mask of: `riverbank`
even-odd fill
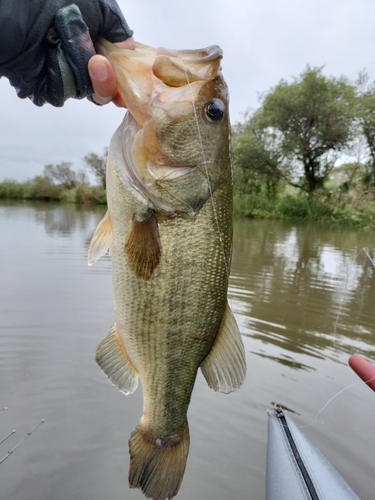
[[[296,190],[295,192],[284,193],[279,196],[271,198],[259,193],[244,194],[234,192],[234,212],[236,216],[263,219],[293,220],[319,222],[336,225],[342,225],[360,228],[375,229],[375,196],[367,195],[360,196],[356,193],[335,193],[323,192],[310,197]]]
[[[70,188],[62,184],[55,184],[51,182],[44,176],[38,176],[31,180],[24,182],[20,182],[12,180],[6,180],[0,183],[0,199],[16,200],[47,201],[59,201],[68,203],[85,204],[106,204],[106,192],[104,188],[100,186],[91,186],[87,184],[78,184]]]
[[[373,194],[366,194],[358,195],[356,191],[345,193],[331,192],[325,192],[309,197],[297,190],[287,192],[277,196],[267,196],[264,192],[240,193],[235,190],[234,199],[234,216],[261,219],[300,220],[371,229],[375,229],[375,198]],[[0,183],[0,199],[21,200],[57,201],[85,205],[106,205],[106,192],[103,187],[81,184],[68,188],[62,184],[54,184],[50,182],[44,176],[38,176],[31,180],[23,183],[12,180],[6,180]]]

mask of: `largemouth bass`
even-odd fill
[[[143,390],[143,414],[129,441],[130,462],[129,487],[140,488],[147,497],[156,500],[171,499],[177,494],[184,474],[189,446],[187,411],[199,367],[213,390],[229,393],[239,387],[244,380],[246,369],[244,349],[236,322],[227,302],[227,295],[232,243],[232,178],[229,137],[228,91],[220,69],[222,50],[215,45],[202,50],[180,51],[155,49],[139,44],[134,51],[119,49],[104,40],[99,50],[112,62],[119,85],[119,93],[128,110],[123,121],[111,140],[107,168],[107,189],[108,211],[94,233],[89,249],[89,265],[111,249],[114,298],[115,324],[97,349],[96,360],[111,382],[126,394],[134,392],[140,377]]]

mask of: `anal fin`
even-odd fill
[[[125,246],[124,251],[128,258],[128,264],[137,277],[146,280],[151,279],[153,273],[159,264],[161,256],[161,247],[159,235],[158,224],[155,213],[150,209],[141,221],[134,217]]]
[[[97,347],[95,358],[97,362],[109,379],[111,383],[118,387],[120,391],[127,395],[133,393],[137,387],[138,383],[138,374],[131,362],[122,343],[117,330],[116,324],[114,324],[108,335]]]
[[[106,253],[110,249],[112,242],[112,223],[108,210],[103,218],[99,223],[96,229],[89,245],[88,252],[88,264],[90,266]]]
[[[227,304],[220,327],[219,331],[210,352],[200,367],[203,374],[209,386],[215,390],[224,393],[229,393],[240,387],[244,380],[246,375],[246,356],[240,333],[236,321],[228,304]]]

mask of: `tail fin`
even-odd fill
[[[130,458],[129,481],[130,488],[140,488],[146,497],[155,500],[173,499],[177,494],[183,478],[189,449],[189,430],[187,425],[181,434],[164,438],[153,438],[139,426],[131,433],[129,444]]]

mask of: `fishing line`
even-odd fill
[[[371,257],[367,248],[363,248],[362,250],[368,258],[373,266],[375,267],[375,257],[373,258]]]
[[[202,136],[198,118],[197,112],[194,101],[194,96],[192,88],[191,83],[189,79],[185,65],[183,60],[179,58],[180,62],[181,62],[184,69],[185,75],[190,91],[192,100],[191,101],[198,132],[199,139],[201,148],[201,152],[207,180],[208,180],[210,195],[212,202],[213,211],[215,222],[217,226],[220,244],[222,254],[224,260],[227,277],[228,281],[230,276],[230,272],[227,261],[225,253],[224,241],[223,240],[215,203],[213,198],[213,194],[211,182],[209,175],[207,164],[213,161],[207,161],[205,156]],[[232,174],[233,176],[233,168],[231,158],[230,161]]]
[[[344,292],[340,301],[339,307],[335,322],[333,334],[336,339],[337,337],[337,330],[338,324],[341,314],[343,303],[348,293],[348,286],[350,271],[356,261],[361,253],[364,252],[367,257],[373,266],[375,267],[375,258],[371,257],[367,248],[362,248],[354,257],[352,260],[352,265],[348,266],[346,276],[344,288]]]
[[[328,400],[316,414],[312,422],[297,427],[301,429],[310,426],[318,422],[318,418],[321,413],[325,410],[332,401],[344,392],[350,388],[363,384],[367,384],[375,379],[375,375],[369,379],[364,381],[362,380],[348,385],[337,392]],[[335,322],[334,331],[334,336],[338,335],[337,334],[337,330],[339,319],[340,318],[344,300],[348,292],[349,272],[348,272],[346,276],[344,291],[343,296],[340,301],[339,308]],[[367,248],[363,248],[353,257],[352,264],[358,259],[359,255],[363,252],[371,263],[371,265],[375,267],[375,258],[372,258]],[[259,403],[253,398],[252,399],[258,408],[259,407],[263,414],[265,411]],[[348,268],[350,272],[351,266],[349,266]]]
[[[253,396],[252,398],[251,398],[253,402],[261,411],[267,415],[268,415],[267,413],[267,409],[263,408],[260,403],[257,402],[254,398]]]
[[[183,59],[180,59],[185,72],[185,76],[189,86],[192,98],[192,106],[197,127],[204,167],[209,187],[215,221],[218,229],[218,233],[221,247],[221,251],[223,255],[228,279],[230,275],[227,261],[225,257],[225,249],[215,203],[213,199],[213,194],[212,187],[207,165],[209,163],[205,157],[203,142],[201,131],[196,108],[194,101],[194,96]],[[302,428],[310,426],[316,423],[320,414],[322,413],[333,400],[348,389],[352,387],[372,381],[375,377],[375,376],[369,380],[356,382],[345,387],[331,397],[316,414],[313,421],[298,428]],[[348,293],[348,285],[351,266],[349,266],[346,276],[343,295],[340,301],[338,310],[334,326],[333,335],[337,340],[337,332],[339,320],[342,314],[343,303]],[[354,263],[363,251],[366,256],[375,268],[375,258],[372,258],[367,248],[363,248],[357,253],[353,259]],[[258,406],[262,413],[266,412],[258,402],[253,399],[253,402]],[[233,176],[233,169],[232,158],[230,159],[231,167],[231,171]]]
[[[337,332],[338,324],[340,317],[342,313],[342,309],[344,301],[348,293],[348,285],[350,270],[351,269],[361,253],[364,252],[371,264],[371,265],[375,267],[375,258],[372,258],[367,248],[363,248],[352,258],[352,264],[348,267],[348,271],[346,277],[343,296],[340,301],[339,307],[335,323],[333,335],[337,340]],[[313,421],[298,428],[302,428],[310,426],[314,424],[318,421],[318,417],[329,404],[338,396],[349,388],[363,384],[367,384],[375,379],[375,375],[368,380],[364,381],[360,381],[349,385],[340,390],[330,398],[316,414]]]
[[[332,396],[324,405],[318,412],[315,416],[313,421],[307,424],[300,426],[298,426],[299,429],[303,428],[308,427],[318,422],[318,417],[323,411],[335,398],[348,389],[355,386],[370,382],[370,381],[374,380],[375,376],[370,379],[371,380],[364,381],[360,381],[349,385],[345,387]]]

